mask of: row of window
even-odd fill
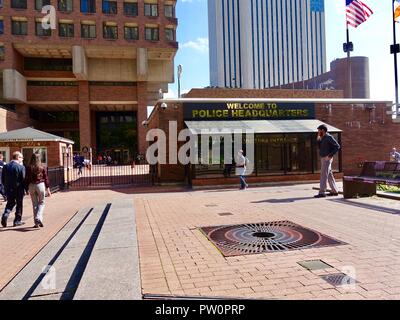
[[[102,0],[102,12],[106,14],[117,14],[118,12],[117,0]],[[138,3],[131,1],[124,1],[123,6],[124,14],[128,16],[138,16]],[[80,11],[83,13],[96,13],[96,0],[80,0]],[[144,16],[156,17],[159,16],[158,3],[144,3]],[[72,0],[58,0],[58,10],[64,12],[72,12],[74,1]],[[164,16],[170,18],[175,18],[175,7],[172,1],[170,5],[169,3],[164,4]],[[27,9],[27,0],[11,0],[11,8],[20,9]],[[35,10],[41,10],[45,6],[51,4],[51,0],[35,0]]]
[[[28,35],[28,20],[11,20],[11,31],[13,35]],[[85,23],[81,22],[81,38],[92,39],[97,37],[97,27],[95,23]],[[105,22],[103,24],[103,38],[108,39],[118,39],[118,28],[117,23]],[[60,37],[75,37],[75,25],[72,23],[63,23],[61,21],[58,25],[58,33]],[[124,38],[127,40],[139,40],[139,27],[128,23],[124,25]],[[145,26],[145,40],[159,41],[159,26]],[[35,30],[37,36],[52,36],[52,29],[44,29],[41,22],[37,20]],[[175,41],[175,29],[167,27],[165,29],[165,39],[168,41]],[[0,35],[4,33],[4,25],[3,20],[0,20]]]

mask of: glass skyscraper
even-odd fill
[[[210,57],[210,78],[211,86],[255,89],[269,88],[309,79],[326,72],[326,52],[324,0],[208,0]]]

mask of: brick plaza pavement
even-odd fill
[[[14,217],[14,211],[11,215],[8,222],[8,228],[4,228],[0,227],[0,290],[37,254],[67,223],[79,210],[93,207],[97,205],[118,200],[125,197],[131,197],[131,193],[152,191],[152,189],[145,188],[140,190],[134,188],[110,189],[97,190],[75,191],[60,192],[53,194],[51,198],[46,198],[46,207],[44,213],[44,229],[33,229],[33,216],[30,197],[26,196],[24,200],[23,220],[26,224],[20,227],[12,228],[12,224]],[[4,212],[5,202],[0,202],[0,214]]]
[[[400,201],[377,198],[346,200],[341,197],[318,199],[312,197],[317,192],[310,189],[315,185],[288,186],[257,188],[244,191],[231,190],[198,191],[185,193],[137,195],[135,202],[143,294],[157,295],[278,299],[400,299]],[[275,221],[288,220],[345,242],[347,245],[231,257],[225,258],[198,229],[198,227]],[[358,283],[354,286],[334,286],[321,279],[320,275],[342,272],[347,273],[354,272]],[[321,259],[334,268],[310,271],[300,266],[298,261]],[[226,212],[234,214],[229,216],[217,215]]]

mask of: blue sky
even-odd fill
[[[370,57],[370,76],[371,98],[377,99],[394,100],[394,82],[393,57],[390,53],[390,46],[393,42],[391,0],[363,0],[374,12],[370,19],[356,29],[350,28],[350,36],[355,48],[353,55],[366,56]],[[180,47],[175,59],[175,66],[182,64],[183,68],[183,74],[181,80],[181,91],[185,92],[192,88],[199,88],[209,86],[208,28],[207,5],[207,0],[178,0],[176,12],[179,23],[177,31],[177,38]],[[341,49],[346,37],[345,22],[345,0],[325,0],[326,22],[327,52],[328,70],[330,61],[346,56]],[[176,97],[178,92],[177,85],[177,77],[175,76],[175,83],[170,85],[170,91],[167,97]],[[398,40],[400,40],[400,29],[398,25]]]

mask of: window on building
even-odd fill
[[[3,43],[0,43],[0,60],[4,60],[5,58],[5,47]]]
[[[138,3],[136,2],[125,1],[124,4],[124,14],[127,16],[138,16]]]
[[[96,26],[93,22],[93,24],[87,24],[83,23],[81,26],[81,37],[89,39],[96,38]]]
[[[36,31],[36,35],[39,36],[51,36],[51,28],[45,29],[43,28],[42,23],[41,21],[36,21],[35,29]]]
[[[27,35],[27,20],[23,18],[19,19],[13,19],[12,21],[12,25],[11,27],[13,36],[14,35]]]
[[[72,59],[63,59],[41,58],[31,58],[25,57],[24,60],[24,68],[25,70],[34,71],[72,71]]]
[[[74,37],[74,26],[73,22],[60,22],[59,25],[59,36],[62,37]]]
[[[80,4],[81,10],[81,12],[86,13],[96,13],[96,1],[94,0],[81,0]]]
[[[159,28],[157,27],[146,27],[145,30],[145,40],[149,40],[158,41],[159,39]]]
[[[172,18],[176,17],[175,16],[175,9],[173,5],[166,4],[164,7],[164,11],[165,17]]]
[[[175,41],[175,30],[172,28],[166,28],[165,31],[165,36],[167,41]]]
[[[27,0],[12,0],[11,3],[11,8],[20,9],[27,9]]]
[[[125,39],[130,40],[138,40],[139,38],[139,36],[138,27],[136,26],[125,25],[124,30]]]
[[[107,22],[103,24],[103,37],[106,39],[117,39],[118,37],[118,30],[117,25],[118,24],[114,23]]]
[[[58,10],[62,12],[72,12],[73,10],[73,0],[58,0]]]
[[[0,35],[4,34],[4,23],[3,19],[0,19]]]
[[[117,1],[113,0],[103,0],[102,7],[103,13],[110,14],[117,14]]]
[[[3,8],[3,0],[0,0],[0,8]]]
[[[43,7],[47,5],[50,5],[50,0],[35,0],[35,9],[38,10],[42,10]]]
[[[158,15],[158,4],[150,3],[145,3],[145,8],[144,6],[145,12],[145,16],[157,17]]]

